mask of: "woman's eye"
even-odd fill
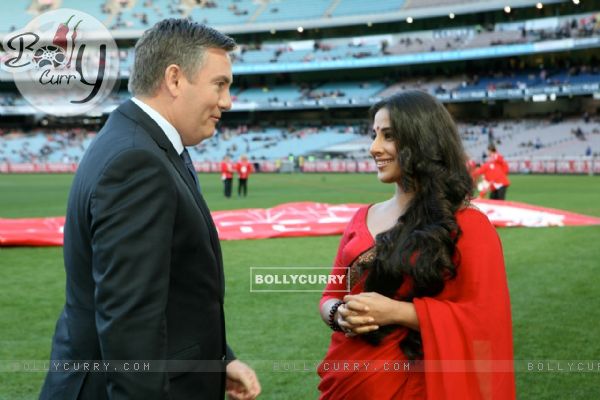
[[[374,133],[371,134],[371,139],[374,140],[375,140],[376,136],[376,134]]]
[[[385,141],[386,140],[392,140],[393,138],[391,134],[389,133],[388,133],[384,134]]]

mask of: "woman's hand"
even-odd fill
[[[379,329],[377,325],[373,324],[374,320],[372,317],[363,314],[369,310],[365,307],[361,307],[360,304],[353,304],[352,310],[347,304],[343,304],[338,307],[335,317],[337,323],[345,334],[349,337],[370,332]]]
[[[344,319],[345,327],[349,328],[352,332],[358,334],[372,331],[377,329],[381,326],[392,325],[403,325],[416,330],[420,329],[415,309],[413,304],[408,302],[398,301],[374,292],[366,292],[354,295],[348,295],[344,297]],[[343,325],[338,321],[341,327]]]

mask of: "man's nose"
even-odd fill
[[[230,110],[232,107],[232,101],[230,93],[230,91],[228,90],[220,97],[218,105],[221,110]]]

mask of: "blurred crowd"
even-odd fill
[[[55,129],[37,129],[26,131],[19,129],[0,129],[0,162],[47,162],[78,163],[87,146],[87,143],[95,136],[97,132],[83,128]]]

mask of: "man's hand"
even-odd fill
[[[238,400],[251,400],[256,398],[260,394],[261,390],[260,384],[254,370],[244,363],[238,360],[234,360],[229,363],[226,368],[226,374],[227,378],[226,385],[226,392],[229,399]]]

